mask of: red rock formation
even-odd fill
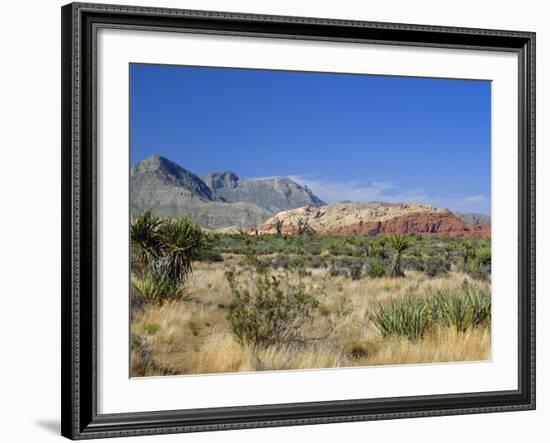
[[[348,235],[352,234],[373,235],[392,233],[411,234],[426,236],[473,237],[491,237],[491,224],[476,225],[464,223],[457,217],[453,214],[423,213],[416,214],[410,214],[398,217],[385,221],[370,222],[354,224],[327,230],[324,234],[335,234]]]
[[[477,225],[465,223],[449,210],[435,208],[430,206],[390,205],[374,205],[341,204],[331,207],[306,207],[282,212],[256,228],[248,230],[252,233],[276,233],[276,221],[282,221],[281,234],[294,235],[299,234],[299,225],[307,224],[308,232],[321,235],[325,234],[342,235],[373,235],[395,233],[428,236],[470,237],[491,237],[491,224],[483,224]],[[390,215],[383,211],[376,212],[379,207],[392,208],[396,211]]]

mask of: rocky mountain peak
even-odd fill
[[[206,175],[203,179],[208,186],[213,190],[224,188],[228,188],[232,189],[236,188],[238,184],[239,178],[234,172],[230,171],[226,171],[222,172],[217,172]]]
[[[132,185],[139,186],[147,183],[151,187],[165,185],[183,188],[192,194],[207,200],[212,200],[212,193],[209,187],[205,184],[201,178],[172,161],[160,156],[150,156],[140,161],[133,167],[131,172],[132,180]]]

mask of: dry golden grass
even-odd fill
[[[326,269],[313,269],[309,284],[325,288],[320,303],[330,315],[334,314],[344,295],[348,298],[351,308],[349,314],[337,318],[335,329],[330,329],[326,316],[320,315],[304,327],[304,335],[314,339],[299,343],[254,351],[237,343],[229,331],[225,306],[231,301],[230,289],[224,275],[225,267],[237,263],[238,257],[227,257],[224,263],[198,263],[185,291],[188,299],[168,303],[162,306],[146,305],[142,311],[132,313],[131,334],[140,338],[141,345],[132,351],[132,375],[198,374],[228,372],[341,367],[486,360],[490,358],[491,341],[489,328],[475,328],[459,334],[449,327],[431,331],[415,343],[403,338],[383,338],[374,327],[369,318],[378,305],[402,296],[413,288],[421,296],[439,289],[460,287],[466,278],[472,286],[487,287],[488,283],[475,281],[458,272],[452,272],[443,277],[429,278],[419,272],[407,272],[406,278],[396,279],[389,278],[353,280],[343,277],[329,277]],[[362,356],[351,351],[358,345],[366,352]]]

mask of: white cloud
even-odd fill
[[[481,195],[442,195],[432,194],[422,189],[404,189],[391,181],[375,181],[367,184],[363,184],[356,181],[335,182],[322,179],[314,174],[289,176],[289,178],[310,188],[312,192],[327,203],[333,203],[347,200],[357,202],[367,202],[378,201],[392,203],[414,203],[431,204],[435,206],[462,212],[476,212],[489,213],[489,196]]]
[[[348,200],[358,202],[382,201],[392,203],[413,202],[424,201],[428,196],[419,190],[401,190],[392,181],[376,181],[365,185],[355,181],[339,182],[332,182],[320,179],[310,175],[301,175],[299,176],[290,176],[291,179],[301,184],[309,187],[316,196],[329,203]]]

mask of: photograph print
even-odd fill
[[[130,64],[130,283],[130,377],[319,369],[491,360],[491,81],[148,64]]]

